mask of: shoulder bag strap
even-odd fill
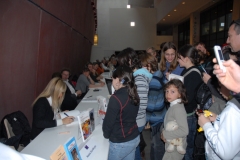
[[[182,76],[185,77],[193,71],[195,71],[199,73],[201,77],[201,73],[197,68],[193,68],[191,69],[186,73]]]

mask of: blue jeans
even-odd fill
[[[151,160],[162,160],[163,157],[165,152],[165,143],[161,140],[160,135],[161,135],[160,130],[160,128],[163,123],[162,122],[153,127],[151,127],[152,131],[151,136],[151,145],[150,156]]]
[[[187,117],[188,126],[189,130],[189,133],[187,137],[187,144],[186,153],[183,159],[184,160],[193,160],[194,143],[197,127],[197,121],[196,114],[194,114],[192,115]]]
[[[142,160],[140,150],[139,143],[138,145],[135,152],[135,160]],[[141,126],[143,127],[138,127],[138,128],[140,134],[143,130],[145,126]],[[140,142],[140,141],[139,140],[139,142]]]
[[[110,141],[108,142],[110,143],[108,156],[108,160],[133,160],[135,156],[135,152],[136,148],[138,145],[140,141],[140,137],[138,135],[136,138],[130,141],[121,143],[114,143]]]

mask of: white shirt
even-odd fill
[[[59,111],[59,109],[54,109],[54,115],[53,120],[56,120],[57,124],[57,126],[64,124],[62,123],[62,119],[60,117],[58,113]],[[52,105],[52,97],[51,96],[47,98],[47,99],[49,103],[51,107]]]
[[[240,138],[239,133],[240,129],[240,110],[234,103],[230,102],[228,102],[225,109],[221,112],[221,114],[217,116],[216,120],[214,122],[214,126],[209,122],[205,124],[204,125],[203,127],[205,136],[206,136],[207,141],[205,142],[205,146],[206,154],[208,158],[208,160],[239,160],[240,158]]]
[[[65,80],[67,81],[64,81],[67,86],[73,95],[74,93],[75,95],[75,90],[69,82],[68,81],[70,80]]]
[[[170,107],[176,104],[181,102],[181,99],[177,99],[175,100],[170,103]]]

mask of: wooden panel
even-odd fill
[[[9,0],[5,1],[0,1],[0,58],[0,65],[1,63],[0,71],[1,81],[0,86],[1,90],[0,95],[1,106],[0,119],[5,115],[14,111],[20,110],[31,120],[31,103],[35,97],[36,75],[36,71],[37,63],[36,58],[38,51],[39,23],[40,16],[40,12],[37,8],[30,4],[26,1],[21,0],[17,1],[13,0]]]
[[[39,53],[38,64],[37,77],[39,77],[37,81],[38,84],[37,89],[37,93],[40,93],[49,81],[53,72],[60,71],[62,67],[67,67],[70,62],[70,56],[68,56],[72,54],[71,48],[72,49],[71,29],[60,21],[57,20],[53,17],[48,15],[47,13],[43,12],[42,17],[40,32]]]
[[[51,78],[52,73],[60,70],[64,67],[72,68],[73,74],[79,74],[86,62],[90,60],[90,56],[92,43],[88,42],[93,38],[93,23],[91,15],[89,19],[88,16],[92,14],[92,8],[88,0],[50,0],[35,0],[31,1],[25,0],[6,0],[0,2],[0,63],[1,65],[0,70],[1,80],[0,87],[2,91],[0,95],[1,106],[0,119],[5,115],[14,111],[19,110],[23,111],[26,115],[31,123],[32,119],[32,112],[31,105],[33,101],[44,88]],[[76,26],[77,29],[73,29],[71,25]],[[81,2],[85,2],[83,6],[81,6]],[[81,7],[86,7],[89,9],[82,9]],[[48,11],[41,10],[41,7]]]

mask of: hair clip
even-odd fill
[[[121,81],[121,83],[122,85],[125,81],[123,78]]]

